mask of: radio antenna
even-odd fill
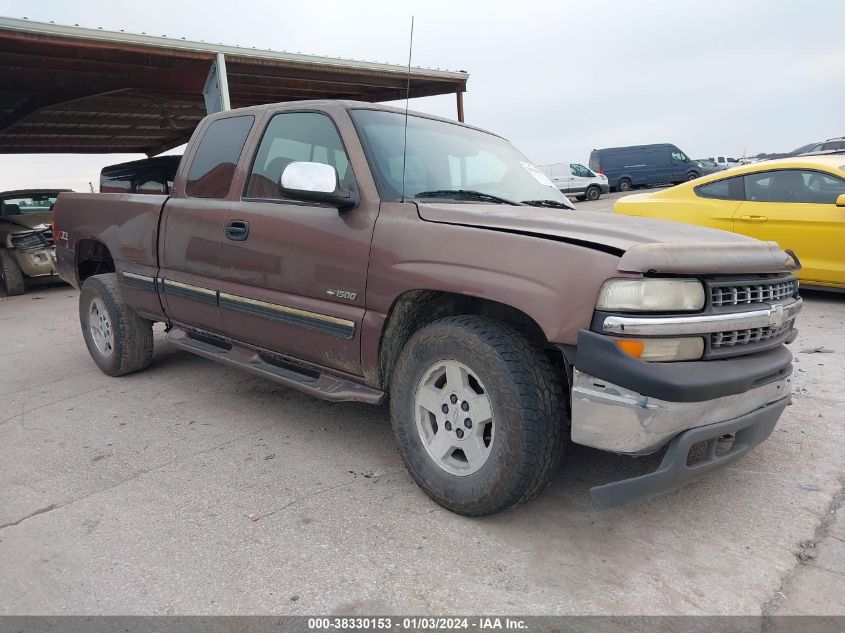
[[[411,67],[413,43],[414,23],[414,16],[412,16],[411,21],[410,37],[408,63],[406,90],[405,119],[404,124],[403,158],[402,175],[402,202],[405,203],[405,178],[406,170],[407,148],[408,120],[408,116],[411,76]]]

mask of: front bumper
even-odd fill
[[[599,184],[600,189],[602,194],[608,194],[610,191],[610,187],[609,183],[605,182],[603,184]]]
[[[651,474],[594,488],[591,493],[598,506],[611,507],[641,500],[682,486],[737,459],[768,436],[790,399],[791,391],[792,356],[784,345],[752,355],[705,361],[662,363],[643,362],[621,352],[610,337],[582,329],[580,333],[572,375],[571,438],[573,442],[620,454],[647,455],[669,446],[660,467]],[[707,442],[707,459],[689,466],[687,458],[692,445]],[[736,433],[734,444],[726,453],[716,454],[716,447],[720,436]]]
[[[572,401],[572,442],[612,452],[637,455],[654,453],[682,431],[735,419],[775,403],[788,401],[791,393],[791,378],[785,377],[758,386],[746,392],[693,402],[672,401],[646,396],[640,393],[584,373],[576,369],[573,376]]]
[[[50,248],[32,249],[24,251],[10,250],[14,255],[17,262],[24,275],[31,278],[56,274],[56,268],[55,249],[51,247]]]
[[[747,414],[722,422],[688,430],[680,434],[672,441],[657,470],[649,474],[592,488],[591,495],[595,504],[602,510],[644,500],[681,487],[708,474],[731,464],[768,438],[789,401],[787,397]],[[689,464],[691,449],[702,442],[706,444],[703,458],[695,463]],[[725,452],[719,453],[719,437],[734,435],[733,442]]]

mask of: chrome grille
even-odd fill
[[[12,244],[15,249],[19,251],[26,251],[53,246],[54,242],[51,229],[14,235],[12,237]]]
[[[719,332],[711,334],[711,349],[762,342],[777,337],[792,328],[793,321],[789,321],[779,326],[773,326],[740,330]]]
[[[797,287],[795,280],[765,282],[750,284],[734,284],[711,286],[711,305],[715,307],[734,306],[777,301],[791,297],[796,293]]]

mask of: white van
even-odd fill
[[[737,166],[740,164],[735,158],[720,156],[710,158],[713,160],[718,168],[722,170]]]
[[[602,174],[597,174],[582,164],[573,162],[561,162],[539,167],[550,179],[560,191],[570,197],[574,197],[580,200],[597,200],[601,194],[610,192],[610,188],[607,177]]]

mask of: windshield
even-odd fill
[[[542,172],[508,142],[494,135],[458,125],[416,116],[408,116],[408,123],[404,181],[405,198],[456,200],[479,202],[545,202],[568,204],[568,200]],[[364,144],[381,198],[390,201],[402,201],[403,181],[403,149],[405,130],[405,114],[376,110],[352,110],[351,114]]]
[[[58,197],[58,193],[50,193],[48,194],[35,194],[31,196],[15,196],[2,199],[2,209],[0,213],[5,216],[49,212]]]

